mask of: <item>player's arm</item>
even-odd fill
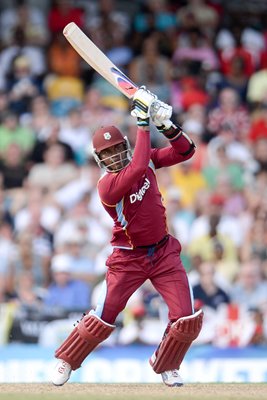
[[[98,188],[101,200],[107,204],[113,205],[120,201],[129,190],[135,182],[143,176],[148,166],[151,154],[150,135],[149,122],[151,105],[155,100],[156,96],[142,87],[136,92],[133,101],[131,114],[137,118],[137,134],[135,148],[133,157],[130,163],[119,173],[109,174],[102,180],[100,180]]]
[[[99,193],[101,200],[105,203],[109,205],[114,205],[118,203],[130,189],[135,182],[142,177],[146,170],[150,159],[151,149],[149,132],[141,128],[138,128],[135,148],[133,157],[130,163],[122,170],[118,173],[110,173],[106,175],[99,181],[98,188]]]
[[[182,128],[171,121],[172,107],[167,104],[157,100],[156,110],[151,114],[152,120],[155,124],[159,132],[165,136],[169,140],[170,146],[160,149],[153,149],[151,155],[152,160],[156,168],[167,166],[171,166],[184,161],[192,157],[195,152],[196,147],[194,143],[187,134],[183,132]]]

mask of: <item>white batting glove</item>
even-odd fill
[[[138,118],[142,119],[146,119],[150,117],[150,111],[152,103],[156,100],[157,100],[157,96],[149,91],[150,90],[147,90],[145,86],[141,86],[136,92],[133,98],[133,102],[132,106],[131,115]]]
[[[167,129],[171,127],[172,123],[170,119],[172,115],[172,106],[169,105],[159,100],[156,100],[152,105],[150,113],[151,115],[152,122],[158,127],[164,127],[164,129]]]

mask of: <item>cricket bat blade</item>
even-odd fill
[[[69,24],[65,26],[63,33],[65,37],[71,45],[77,52],[88,64],[111,84],[116,88],[122,93],[129,98],[133,97],[135,92],[138,90],[138,86],[134,83],[118,68],[112,62],[93,42],[74,22],[70,22]]]

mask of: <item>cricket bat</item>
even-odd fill
[[[122,93],[130,99],[134,96],[134,93],[138,90],[138,86],[133,83],[121,70],[114,65],[111,61],[91,40],[74,22],[72,22],[65,26],[63,33],[64,35],[71,45],[84,60],[96,71],[102,76],[112,85],[116,88]]]

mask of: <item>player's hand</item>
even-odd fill
[[[150,90],[147,90],[145,86],[141,86],[136,92],[133,98],[132,108],[131,111],[131,115],[140,119],[146,119],[150,117],[150,111],[152,103],[156,100],[157,100],[157,96],[149,91]]]
[[[172,123],[170,119],[172,115],[172,106],[169,105],[159,100],[155,100],[152,106],[150,113],[152,121],[157,127],[161,127],[165,129],[168,129],[172,124]]]

